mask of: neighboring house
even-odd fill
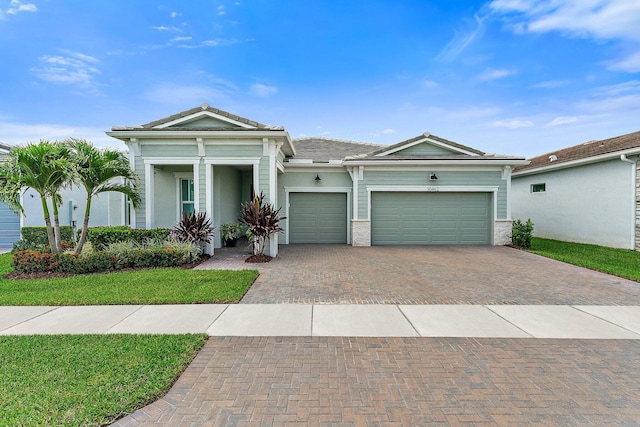
[[[534,236],[638,250],[640,246],[640,182],[638,178],[638,156],[640,152],[640,131],[604,140],[593,141],[548,153],[531,159],[529,164],[516,168],[513,173],[512,193],[513,217],[524,219],[531,218],[535,225]]]
[[[523,157],[490,155],[427,133],[391,146],[384,146],[321,138],[292,140],[284,128],[265,125],[202,104],[198,107],[139,126],[113,127],[108,135],[121,140],[128,146],[131,166],[141,177],[142,204],[132,216],[132,226],[145,228],[173,226],[183,212],[204,211],[212,218],[215,226],[237,221],[241,203],[250,199],[252,193],[264,193],[267,201],[282,209],[284,232],[269,241],[268,254],[277,255],[278,244],[299,243],[340,243],[361,246],[395,244],[487,244],[500,245],[508,242],[511,230],[510,191],[512,168],[526,164]],[[208,252],[222,245],[218,234]]]
[[[13,243],[20,238],[20,218],[7,207],[4,203],[0,202],[0,248],[8,248],[12,247]],[[3,158],[8,155],[11,148],[9,145],[0,142],[0,161],[3,161]]]

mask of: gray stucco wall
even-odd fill
[[[524,220],[531,217],[535,227],[533,235],[541,237],[567,241],[596,244],[606,246],[632,249],[635,217],[634,183],[632,181],[632,170],[634,165],[617,160],[613,160],[533,175],[512,178],[512,217]],[[546,192],[531,193],[531,184],[545,183]]]

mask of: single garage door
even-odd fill
[[[347,202],[346,193],[290,193],[289,202],[289,243],[347,243]]]
[[[14,242],[20,239],[20,221],[18,216],[11,212],[7,206],[0,201],[0,248],[11,248]]]
[[[491,216],[491,193],[389,192],[372,192],[372,245],[438,245],[461,244],[490,244]]]

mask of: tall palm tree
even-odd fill
[[[52,226],[48,204],[48,199],[52,199],[54,204],[59,197],[57,195],[62,187],[69,182],[71,167],[69,159],[65,156],[60,144],[42,140],[37,144],[29,144],[23,147],[17,147],[11,150],[7,159],[2,164],[0,168],[0,198],[15,211],[25,214],[24,209],[20,202],[20,196],[28,188],[32,188],[40,195],[49,244],[53,252],[58,251],[60,246],[56,244],[55,233]]]
[[[85,213],[81,234],[75,252],[80,253],[86,241],[87,236],[92,198],[99,193],[115,191],[127,195],[134,207],[139,206],[140,200],[136,185],[139,176],[130,168],[128,160],[124,154],[118,151],[106,149],[99,150],[86,140],[82,139],[68,138],[66,142],[72,151],[72,160],[74,164],[74,179],[77,185],[84,187],[87,193]],[[116,178],[124,178],[124,184],[110,182]]]

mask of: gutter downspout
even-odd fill
[[[636,204],[637,193],[636,189],[637,183],[637,170],[636,161],[628,159],[625,154],[620,154],[620,160],[628,163],[632,164],[632,215],[631,217],[632,221],[631,246],[630,250],[636,250],[636,243],[635,239],[636,231],[636,221],[637,223],[636,213],[637,209]]]

